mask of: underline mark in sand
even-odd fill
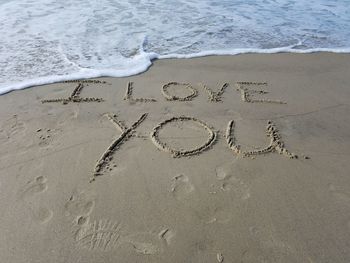
[[[88,102],[101,102],[105,101],[101,98],[89,97],[86,98],[80,97],[80,95],[84,87],[84,82],[79,81],[71,94],[68,98],[61,98],[49,99],[45,99],[40,102],[45,103],[57,103],[59,102],[63,104],[67,104],[71,102],[75,103]],[[94,83],[96,82],[91,82]]]

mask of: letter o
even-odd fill
[[[176,101],[174,100],[181,101],[187,101],[191,100],[198,95],[198,91],[189,84],[186,83],[170,82],[162,86],[162,93],[166,100],[171,101]],[[177,86],[184,85],[186,89],[190,91],[191,92],[189,95],[181,97],[169,94],[168,89],[171,85]]]
[[[217,138],[217,134],[204,122],[200,120],[193,117],[181,116],[179,117],[173,117],[162,122],[155,126],[150,134],[152,141],[158,149],[167,152],[171,153],[175,157],[181,157],[190,156],[198,154],[211,147]],[[208,133],[208,137],[207,141],[200,146],[192,149],[186,150],[177,150],[173,149],[168,145],[159,139],[159,131],[166,125],[172,122],[179,122],[181,121],[192,121],[197,123],[205,129]]]

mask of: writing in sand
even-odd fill
[[[204,121],[192,116],[179,115],[168,118],[157,124],[149,133],[149,138],[155,147],[159,150],[169,154],[175,158],[187,157],[197,155],[205,151],[210,149],[218,138],[218,132],[213,127]],[[227,124],[226,131],[223,132],[227,147],[231,150],[233,154],[245,157],[249,157],[276,152],[291,159],[298,158],[296,154],[290,152],[286,147],[280,133],[275,124],[271,120],[267,121],[266,128],[266,135],[269,140],[268,144],[249,151],[244,149],[238,144],[234,134],[235,126],[235,120],[230,120]],[[141,114],[139,118],[128,127],[116,114],[110,113],[105,115],[116,127],[121,132],[119,135],[104,152],[95,164],[92,181],[98,176],[102,175],[106,168],[108,169],[114,154],[120,147],[124,143],[129,139],[136,136],[136,129],[147,119],[148,113]],[[201,144],[190,147],[187,149],[178,149],[166,142],[159,136],[161,131],[171,124],[189,123],[204,131],[207,137]],[[268,86],[266,82],[236,82],[235,87],[241,96],[241,100],[248,103],[287,104],[281,100],[274,100],[258,96],[265,96],[268,92],[259,88]],[[161,93],[166,101],[191,101],[198,96],[198,89],[187,83],[170,82],[162,86]],[[104,98],[82,98],[80,95],[86,83],[94,83],[107,84],[106,82],[95,80],[81,80],[79,81],[69,81],[77,84],[71,95],[67,98],[59,98],[42,100],[42,103],[57,102],[62,102],[63,104],[89,102],[104,102]],[[221,102],[226,89],[231,85],[224,83],[216,92],[203,84],[200,85],[203,91],[207,93],[209,102]],[[157,100],[153,98],[135,98],[133,82],[129,82],[123,99],[131,104],[140,103],[156,102]],[[185,91],[185,95],[176,93],[176,88]],[[258,89],[251,88],[256,86]]]

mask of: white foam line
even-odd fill
[[[196,53],[188,54],[174,54],[162,55],[158,56],[158,59],[182,58],[192,58],[208,56],[217,55],[229,55],[250,54],[264,54],[287,53],[302,53],[304,54],[309,53],[322,52],[341,53],[350,53],[350,48],[324,48],[304,49],[306,50],[300,49],[296,49],[289,47],[280,47],[282,48],[261,49],[247,48],[228,50],[212,50],[204,51]]]
[[[141,73],[145,71],[152,65],[152,61],[157,57],[153,54],[148,54],[148,58],[145,63],[130,69],[123,70],[111,69],[88,69],[84,68],[77,72],[69,74],[63,75],[53,75],[45,77],[41,77],[27,80],[0,87],[0,95],[16,90],[26,89],[30,87],[43,85],[72,80],[87,79],[91,78],[106,77],[125,77],[135,75]]]
[[[142,73],[148,69],[152,65],[152,61],[156,59],[187,58],[194,58],[207,56],[222,55],[254,54],[294,53],[311,53],[320,52],[343,53],[350,53],[350,48],[324,48],[302,49],[298,49],[292,48],[299,45],[300,43],[296,45],[286,47],[266,49],[259,49],[247,48],[227,50],[211,50],[188,54],[173,54],[161,55],[154,53],[148,53],[144,52],[141,46],[140,55],[134,57],[135,60],[143,60],[144,63],[132,68],[123,70],[113,69],[92,69],[82,68],[79,72],[63,75],[55,75],[27,80],[7,85],[0,86],[0,95],[16,90],[19,90],[35,86],[50,84],[70,80],[86,79],[90,78],[107,77],[126,77]]]

